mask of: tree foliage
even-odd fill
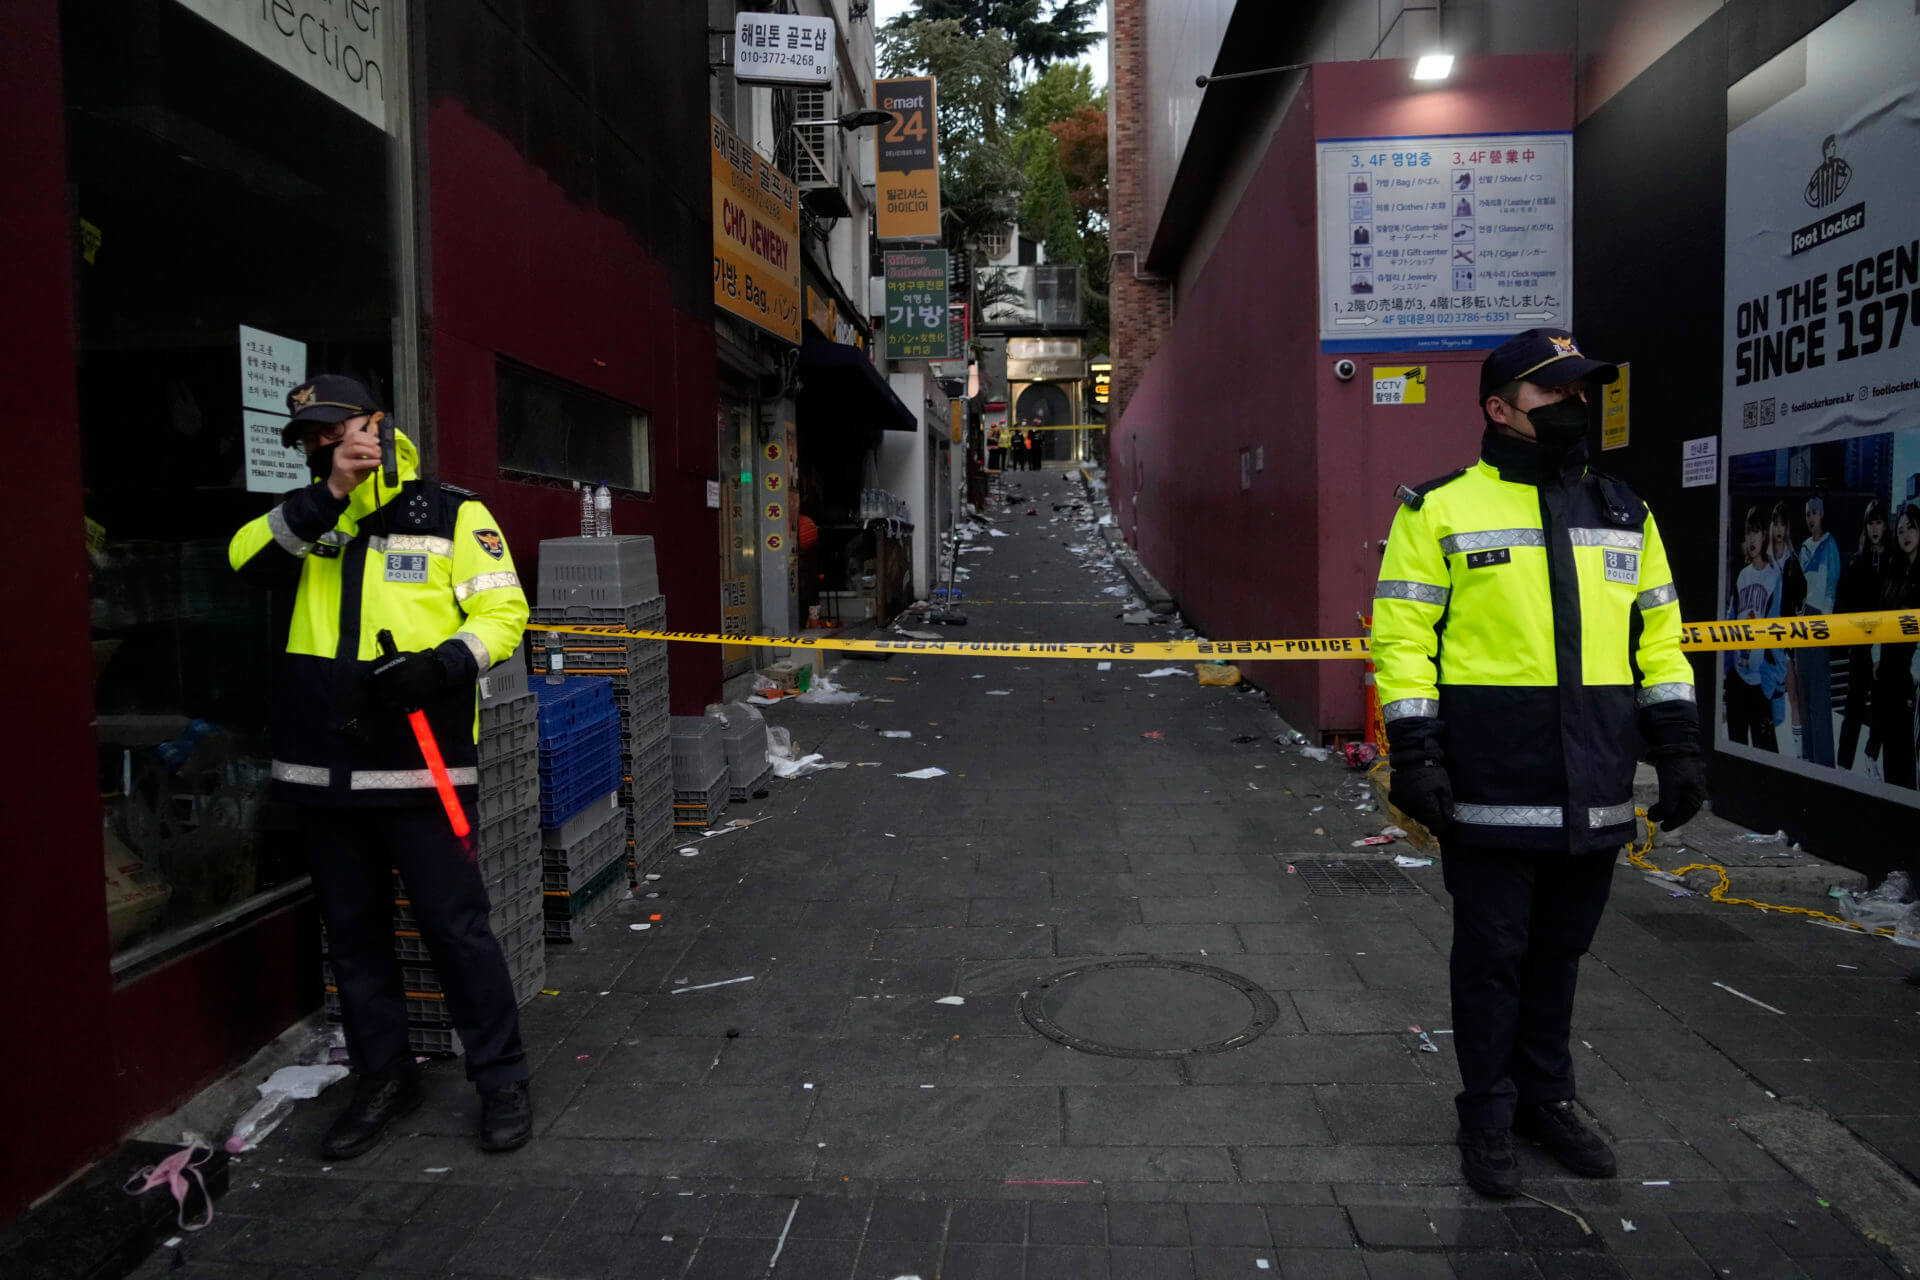
[[[1031,73],[1060,60],[1077,58],[1097,44],[1103,35],[1090,26],[1099,9],[1099,0],[919,0],[915,11],[898,16],[883,28],[883,36],[896,34],[918,21],[951,21],[957,23],[962,34],[977,39],[995,31],[1011,39],[1014,57]]]
[[[1024,235],[1041,242],[1049,262],[1079,263],[1084,260],[1081,232],[1072,194],[1061,165],[1059,139],[1047,128],[1033,128],[1023,131],[1015,141],[1015,152],[1021,167],[1023,182],[1019,208],[1019,225]]]
[[[1023,129],[1044,128],[1072,118],[1084,108],[1099,107],[1104,111],[1105,95],[1094,87],[1092,69],[1083,64],[1073,62],[1051,65],[1021,92],[1019,107],[1019,119]]]

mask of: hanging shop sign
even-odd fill
[[[876,226],[880,241],[939,240],[941,213],[937,146],[936,82],[931,76],[875,81],[876,105],[894,114],[892,122],[875,129],[877,193]]]
[[[303,456],[283,444],[280,436],[288,420],[286,395],[306,377],[307,354],[306,343],[244,325],[237,329],[242,393],[242,418],[245,449],[245,487],[248,492],[282,493],[299,487],[309,480]]]
[[[715,117],[709,117],[712,158],[713,283],[715,305],[780,338],[797,344],[801,337],[801,312],[798,201],[796,184]]]
[[[391,133],[388,110],[390,6],[375,0],[259,0],[253,4],[229,0],[177,0],[180,4],[375,126]]]
[[[1858,0],[1813,30],[1797,48],[1788,76],[1771,63],[1729,88],[1719,485],[1722,499],[1721,592],[1726,619],[1742,621],[1920,605],[1920,569],[1911,550],[1920,535],[1920,267],[1920,169],[1914,163],[1911,99],[1920,71],[1920,14],[1910,0]],[[1719,687],[1715,739],[1722,752],[1918,808],[1914,706],[1919,629],[1888,626],[1870,649],[1818,651],[1749,650],[1730,661]]]
[[[886,250],[884,257],[886,315],[885,332],[885,357],[890,360],[947,359],[950,349],[950,314],[948,306],[948,252],[940,249]]]
[[[1318,142],[1321,341],[1323,352],[1446,350],[1488,348],[1531,326],[1569,326],[1571,314],[1571,137],[1568,133],[1324,140]]]
[[[835,67],[834,23],[830,18],[751,12],[739,13],[734,33],[734,75],[739,82],[784,85],[819,86],[832,84]]]

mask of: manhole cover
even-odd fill
[[[1218,1053],[1246,1044],[1271,1028],[1277,1019],[1277,1005],[1261,988],[1239,974],[1210,966],[1181,962],[1142,959],[1105,962],[1073,969],[1040,981],[1022,996],[1021,1011],[1027,1022],[1042,1035],[1076,1050],[1118,1057],[1159,1058]]]
[[[1420,892],[1419,887],[1395,866],[1381,860],[1297,859],[1291,865],[1311,894],[1325,896],[1369,896],[1414,894]]]

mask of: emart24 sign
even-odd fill
[[[931,76],[875,81],[876,105],[894,115],[890,123],[876,128],[877,236],[882,241],[939,240],[941,211],[938,166],[936,83]]]

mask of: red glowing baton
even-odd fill
[[[421,753],[430,773],[453,832],[470,858],[473,854],[470,838],[471,827],[454,787],[424,710],[413,710],[406,714]],[[391,631],[382,629],[376,638],[383,656],[392,658],[398,651]]]

